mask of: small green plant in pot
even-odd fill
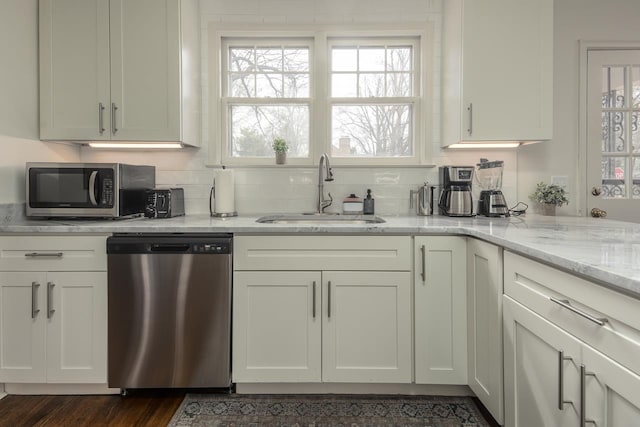
[[[557,208],[569,203],[566,190],[564,188],[554,184],[546,184],[540,181],[536,186],[535,191],[529,196],[530,200],[540,204],[543,215],[555,215],[556,206]]]
[[[286,161],[286,154],[289,148],[286,142],[283,138],[278,137],[273,140],[272,147],[275,153],[276,159],[276,164],[284,164]]]

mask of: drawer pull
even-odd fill
[[[586,424],[591,424],[598,425],[594,420],[590,420],[586,418],[586,377],[589,376],[596,377],[596,374],[591,372],[587,372],[585,365],[581,365],[580,372],[580,392],[581,396],[580,409],[580,427],[586,427]]]
[[[608,322],[608,318],[597,318],[576,308],[572,306],[568,300],[559,300],[553,297],[549,297],[551,301],[569,310],[590,321],[600,326],[604,326]]]
[[[62,258],[64,254],[63,252],[59,252],[55,253],[54,252],[44,253],[33,252],[31,253],[24,253],[25,257],[30,258]]]

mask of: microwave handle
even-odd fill
[[[92,171],[89,180],[89,195],[90,201],[93,206],[97,206],[98,204],[96,197],[96,195],[95,186],[98,173],[98,172],[99,171],[96,170]]]

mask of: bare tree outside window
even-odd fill
[[[413,46],[364,46],[334,46],[331,51],[332,65],[331,75],[332,115],[332,155],[339,157],[410,157],[414,155],[414,149],[412,137],[413,117],[413,75]]]
[[[230,45],[228,49],[227,74],[227,91],[229,99],[230,146],[229,152],[232,157],[275,157],[271,145],[274,138],[284,138],[289,146],[289,157],[309,157],[309,131],[310,55],[308,47],[282,45],[278,46],[236,46]]]

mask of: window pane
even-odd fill
[[[387,71],[412,71],[412,58],[411,54],[412,48],[410,47],[397,47],[387,49]]]
[[[640,112],[633,112],[631,120],[632,142],[632,147],[633,153],[640,153]]]
[[[392,97],[400,97],[411,96],[412,92],[412,79],[410,73],[388,73],[387,76],[387,90],[386,95]]]
[[[275,157],[271,146],[274,138],[279,137],[284,138],[289,146],[288,157],[309,157],[309,110],[307,105],[282,105],[240,106],[236,105],[230,107],[231,125],[231,143],[230,152],[232,157]]]
[[[603,67],[602,74],[602,104],[603,108],[620,108],[624,107],[624,67]]]
[[[625,122],[624,117],[625,113],[621,112],[606,112],[602,114],[602,152],[626,152],[625,127]]]
[[[284,77],[284,97],[294,98],[305,97],[309,97],[309,74],[285,74]]]
[[[338,157],[402,157],[413,156],[414,151],[411,140],[412,128],[412,105],[334,105],[332,109],[332,155]]]
[[[283,97],[282,86],[282,74],[258,74],[256,77],[256,97]]]
[[[369,97],[373,96],[376,97],[385,96],[385,85],[384,74],[378,73],[380,74],[360,74],[359,79],[359,97]]]
[[[357,71],[357,49],[352,47],[334,47],[332,50],[332,71]]]
[[[295,72],[305,72],[309,71],[309,48],[284,48],[284,71]]]
[[[229,63],[228,67],[230,71],[249,72],[255,70],[254,63],[255,61],[253,48],[231,48],[229,51]]]
[[[333,74],[332,79],[332,87],[331,89],[333,97],[357,97],[357,74],[353,73],[354,74],[349,73],[347,74]]]
[[[627,194],[625,180],[626,158],[622,157],[602,157],[602,178],[603,198],[626,198]]]
[[[229,90],[230,96],[235,97],[251,97],[255,96],[255,74],[247,74],[231,73],[229,76]]]
[[[636,199],[640,199],[640,157],[633,157],[633,173],[632,175],[633,179],[632,194],[632,198]]]
[[[282,71],[283,64],[282,63],[282,48],[256,48],[256,59],[257,71],[269,73],[270,72],[277,72]]]
[[[361,72],[374,71],[385,71],[385,47],[366,47],[360,49],[359,56],[359,69]]]

